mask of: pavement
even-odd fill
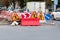
[[[60,40],[60,21],[54,21],[55,24],[53,25],[47,24],[43,24],[40,26],[17,26],[5,25],[0,25],[0,40]]]

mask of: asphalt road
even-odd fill
[[[53,25],[43,24],[40,26],[16,26],[4,25],[0,25],[0,40],[60,40],[60,21],[54,21],[55,24]]]

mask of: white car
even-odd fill
[[[58,10],[56,12],[52,12],[52,15],[55,20],[60,20],[60,9],[56,9]]]

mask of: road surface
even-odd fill
[[[0,40],[60,40],[60,21],[54,21],[55,24],[53,25],[42,24],[41,26],[17,26],[5,25],[0,25]]]

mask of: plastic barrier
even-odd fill
[[[25,14],[24,16],[22,13],[21,18],[25,18]]]
[[[30,15],[28,13],[25,14],[27,19],[28,18],[29,18]]]
[[[40,26],[40,24],[39,19],[35,18],[23,18],[21,21],[21,25],[24,26]]]

